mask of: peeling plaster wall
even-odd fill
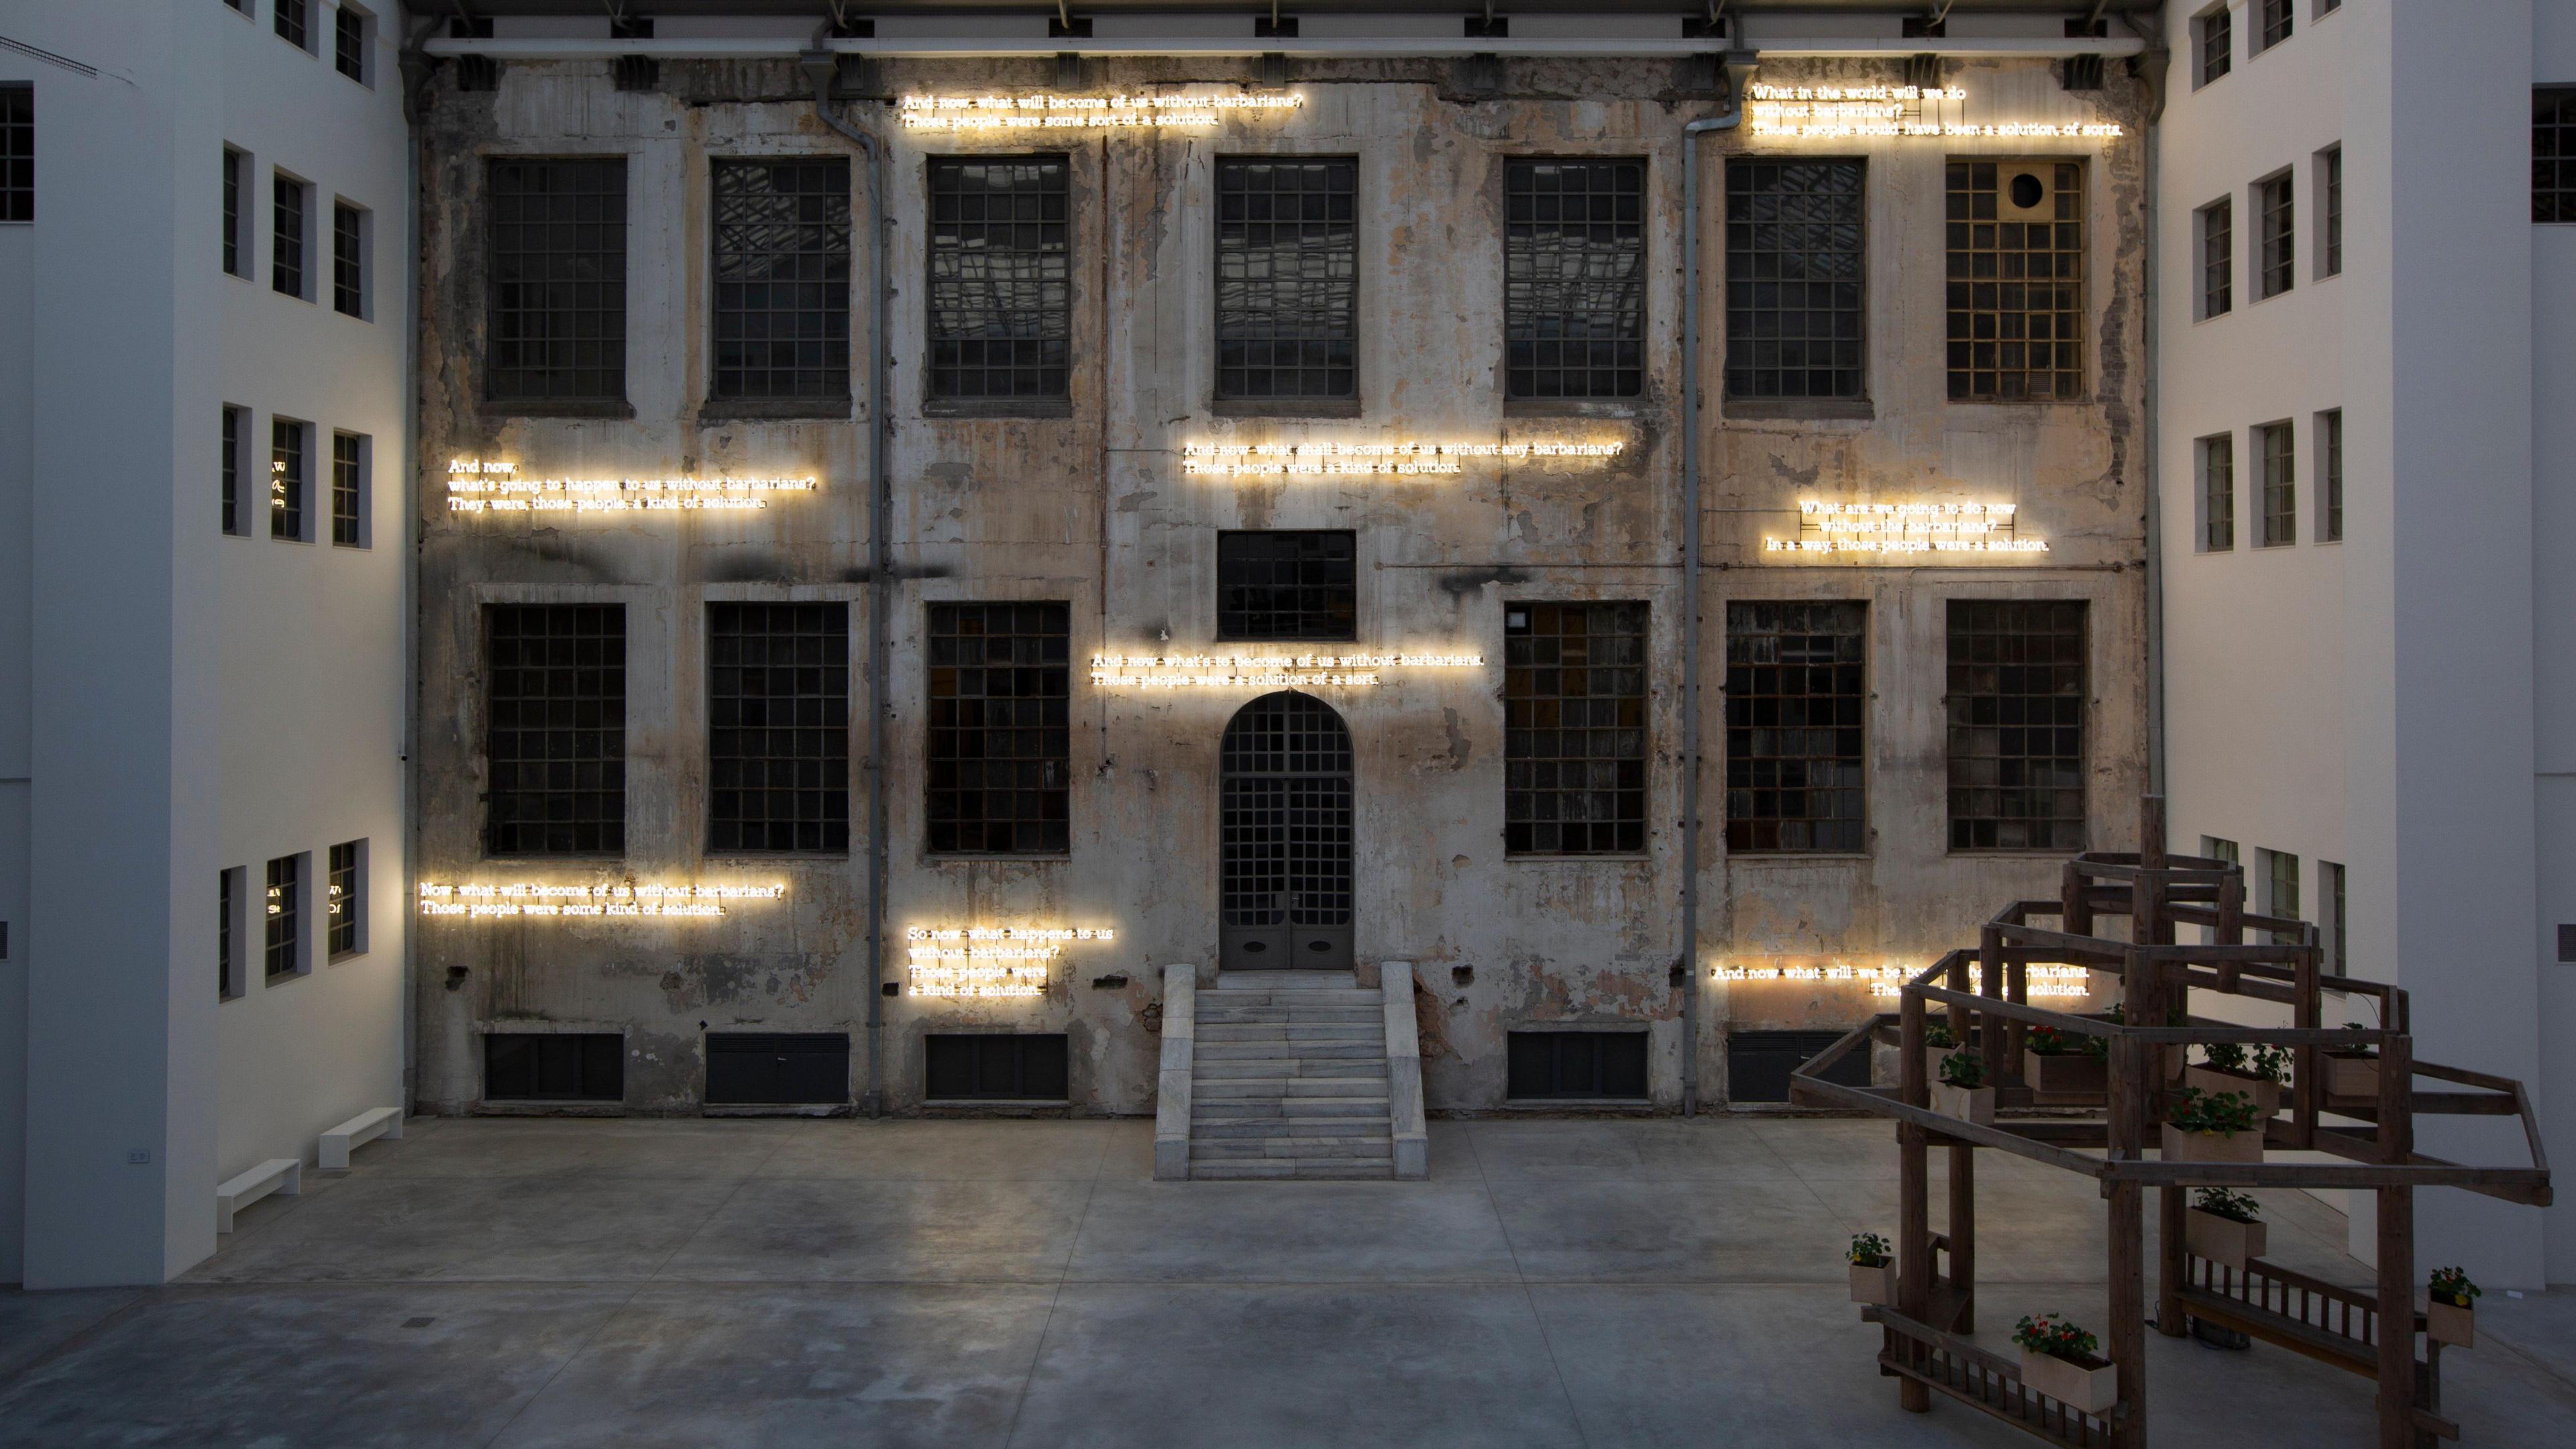
[[[888,1107],[918,1109],[925,1031],[993,1028],[1068,1032],[1076,1111],[1150,1111],[1160,966],[1217,959],[1218,741],[1231,713],[1260,692],[1113,691],[1087,684],[1089,653],[1203,650],[1215,639],[1215,533],[1226,528],[1352,528],[1359,534],[1359,650],[1481,652],[1483,671],[1393,671],[1379,688],[1326,691],[1356,743],[1357,959],[1416,961],[1429,988],[1425,1095],[1435,1111],[1493,1108],[1504,1099],[1504,1032],[1527,1024],[1648,1025],[1655,1102],[1680,1102],[1680,369],[1681,124],[1716,109],[1661,63],[1511,61],[1499,97],[1459,93],[1446,62],[1300,63],[1301,110],[1203,133],[1078,134],[1051,143],[1072,159],[1074,372],[1066,417],[927,417],[921,397],[924,157],[1042,145],[906,134],[889,126],[892,552],[887,979],[899,981],[909,924],[1111,925],[1115,946],[1072,946],[1038,1002],[884,1001]],[[719,419],[706,415],[707,159],[850,149],[816,124],[785,64],[664,62],[659,93],[616,93],[601,63],[508,64],[498,94],[459,94],[445,72],[425,134],[421,878],[784,880],[788,899],[659,929],[549,921],[420,923],[421,1101],[463,1111],[481,1096],[476,1032],[496,1024],[628,1032],[627,1110],[693,1111],[702,1084],[701,1026],[865,1033],[866,847],[843,859],[705,860],[703,604],[711,598],[848,598],[855,697],[865,686],[868,406],[832,420]],[[2093,601],[2095,843],[2125,841],[2141,773],[2142,482],[2137,474],[2138,148],[2090,141],[2089,403],[2039,407],[1954,407],[1943,397],[1942,147],[1921,141],[1871,155],[1872,420],[1800,422],[1720,416],[1722,153],[1748,145],[1738,134],[1706,140],[1707,413],[1703,955],[1915,956],[1965,941],[2000,900],[2053,890],[2055,859],[1944,854],[1941,599],[2076,596]],[[1872,854],[1862,859],[1727,862],[1722,847],[1723,600],[1827,596],[1873,603]],[[1360,159],[1360,415],[1296,419],[1223,415],[1212,399],[1212,160],[1235,153],[1352,155]],[[481,861],[481,605],[528,599],[620,599],[628,604],[628,849],[623,863]],[[956,860],[926,854],[921,777],[926,603],[1065,600],[1073,621],[1072,848],[1064,859]],[[480,397],[484,157],[504,153],[628,156],[628,417],[535,417],[486,411]],[[1504,858],[1503,603],[1643,599],[1651,605],[1651,852],[1638,858]],[[1648,388],[1621,404],[1506,405],[1501,394],[1503,160],[1563,153],[1649,159]],[[2047,566],[1991,570],[1763,569],[1759,543],[1807,496],[1885,498],[1934,478],[2018,503],[2058,544]],[[551,472],[814,471],[825,489],[759,513],[526,525],[448,517],[443,466],[471,454]],[[1453,478],[1235,483],[1181,476],[1184,442],[1603,437],[1628,444],[1616,460],[1473,467]],[[1868,1008],[1865,994],[1814,1003],[1747,985],[1705,996],[1703,1092],[1722,1095],[1724,1026],[1848,1022]],[[1047,89],[1052,62],[887,63],[886,93]],[[1966,81],[2002,115],[2097,118],[2038,64],[1975,63]],[[1087,85],[1244,82],[1224,61],[1087,62]],[[2099,102],[2135,133],[2141,93],[2124,75]],[[1892,79],[1892,66],[1779,62],[1764,79],[1810,70]],[[863,253],[852,334],[866,337]]]

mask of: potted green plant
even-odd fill
[[[1897,1265],[1891,1247],[1883,1237],[1873,1232],[1853,1235],[1848,1253],[1851,1301],[1867,1304],[1891,1305],[1896,1301]]]
[[[2261,1118],[2251,1097],[2241,1092],[2206,1093],[2186,1086],[2175,1094],[2174,1104],[2161,1133],[2162,1157],[2167,1161],[2218,1163],[2260,1163],[2263,1159],[2264,1141]]]
[[[2211,1093],[2230,1091],[2244,1092],[2252,1098],[2259,1116],[2268,1119],[2280,1110],[2287,1073],[2287,1053],[2278,1047],[2256,1046],[2251,1052],[2237,1043],[2215,1043],[2204,1048],[2204,1063],[2186,1068],[2184,1084]]]
[[[2090,1050],[2098,1038],[2072,1036],[2048,1027],[2033,1027],[2026,1036],[2025,1047],[2029,1057],[2031,1084],[2034,1090],[2043,1094],[2101,1096],[2107,1089],[2107,1058]]]
[[[1982,1125],[1993,1122],[1995,1090],[1986,1082],[1982,1059],[1972,1050],[1961,1047],[1941,1059],[1938,1080],[1931,1087],[1931,1104],[1934,1111]]]
[[[2243,1270],[2248,1260],[2261,1257],[2267,1249],[2267,1228],[2258,1216],[2259,1204],[2252,1197],[2221,1187],[2202,1187],[2185,1216],[2186,1244],[2191,1254],[2234,1270]]]
[[[2365,1048],[2328,1049],[2322,1056],[2325,1095],[2329,1097],[2360,1098],[2376,1098],[2379,1090],[2380,1073],[2378,1055]],[[2347,1022],[2347,1030],[2364,1030],[2362,1022]]]
[[[2428,1287],[2427,1334],[2433,1341],[2460,1347],[2474,1347],[2474,1301],[2483,1291],[2468,1278],[2459,1266],[2438,1269],[2431,1274]]]
[[[1926,1078],[1928,1082],[1938,1083],[1941,1060],[1960,1045],[1953,1031],[1944,1019],[1935,1018],[1926,1020],[1923,1036],[1923,1048]]]
[[[2084,1413],[2098,1415],[2108,1411],[2117,1400],[2116,1366],[2099,1357],[2097,1336],[2055,1315],[2021,1317],[2011,1339],[2020,1349],[2022,1384],[2026,1390],[2034,1391]]]

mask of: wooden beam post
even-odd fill
[[[2380,1449],[2410,1449],[2417,1442],[2412,1419],[2415,1392],[2414,1231],[2411,1188],[2395,1187],[2377,1190],[2376,1283],[2380,1317],[2377,1368]],[[2381,1038],[2378,1101],[2378,1143],[2382,1162],[2402,1164],[2412,1155],[2411,1037],[2391,1031]]]
[[[2158,1193],[2159,1231],[2157,1326],[2165,1337],[2181,1337],[2186,1333],[2187,1317],[2183,1308],[2183,1289],[2187,1281],[2187,1267],[2185,1214],[2188,1205],[2186,1194],[2191,1190],[2180,1185],[2161,1188]]]
[[[1900,1195],[1898,1308],[1902,1315],[1929,1324],[1932,1287],[1932,1261],[1928,1218],[1927,1133],[1911,1123],[1899,1123],[1897,1131],[1900,1154]],[[1908,989],[1900,1000],[1900,1096],[1908,1106],[1929,1107],[1928,1081],[1924,1063],[1925,1013],[1920,995]],[[1899,1378],[1900,1408],[1920,1414],[1930,1409],[1930,1388],[1912,1377]],[[1910,1358],[1918,1355],[1912,1340],[1890,1332],[1884,1338],[1890,1349]]]
[[[2145,1297],[2143,1247],[2143,1188],[2133,1183],[2115,1183],[2109,1188],[2106,1348],[2117,1369],[2118,1401],[2110,1421],[2112,1449],[2141,1449],[2148,1443],[2145,1392]],[[2125,1036],[2112,1040],[2107,1077],[2106,1155],[2114,1161],[2142,1158],[2153,1064],[2153,1049]],[[2129,1023],[2137,1023],[2152,994],[2149,968],[2134,950],[2124,960],[2125,1010]]]
[[[1999,1000],[2006,995],[2003,964],[2003,944],[2000,928],[1988,924],[1980,930],[1978,995]],[[1979,1038],[1979,1054],[1987,1085],[1994,1086],[2000,1082],[2006,1062],[2006,1031],[1999,1029],[2001,1019],[1990,1013],[1980,1011],[1975,1017]]]
[[[1950,1284],[1962,1297],[1961,1316],[1952,1330],[1964,1337],[1975,1333],[1976,1256],[1975,1145],[1956,1139],[1947,1139],[1949,1206],[1946,1234],[1949,1242]]]

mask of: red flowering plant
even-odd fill
[[[2046,1355],[2078,1363],[2098,1356],[2098,1337],[2058,1315],[2022,1316],[2012,1336],[2012,1343]]]

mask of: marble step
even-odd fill
[[[1196,1080],[1203,1082],[1269,1077],[1334,1078],[1385,1078],[1388,1066],[1382,1055],[1363,1058],[1308,1058],[1296,1057],[1214,1058],[1194,1061],[1193,1073]]]
[[[1194,1061],[1247,1060],[1330,1060],[1385,1059],[1385,1048],[1382,1039],[1367,1040],[1303,1041],[1292,1044],[1282,1041],[1197,1041],[1193,1049]]]
[[[1227,992],[1281,990],[1313,991],[1358,989],[1356,973],[1345,971],[1275,970],[1271,971],[1219,971],[1214,989]]]
[[[1388,1097],[1382,1092],[1372,1096],[1353,1095],[1325,1097],[1204,1098],[1193,1093],[1192,1121],[1223,1119],[1264,1118],[1301,1119],[1365,1118],[1388,1119],[1389,1113]]]
[[[1386,1162],[1329,1158],[1321,1159],[1195,1160],[1190,1165],[1191,1178],[1201,1180],[1252,1179],[1286,1180],[1387,1179],[1393,1177],[1392,1160]]]
[[[1346,1042],[1384,1039],[1382,1021],[1346,1023],[1198,1023],[1195,1040],[1200,1044],[1256,1042]]]
[[[1253,1117],[1193,1120],[1191,1131],[1191,1142],[1249,1138],[1323,1138],[1362,1135],[1391,1134],[1391,1125],[1384,1119],[1337,1117],[1313,1118]]]
[[[1383,1008],[1376,1006],[1344,1007],[1309,1007],[1292,1004],[1240,1007],[1202,1004],[1196,1010],[1195,1021],[1202,1026],[1221,1024],[1279,1025],[1298,1024],[1335,1024],[1378,1025],[1382,1030]]]
[[[1312,1159],[1333,1157],[1355,1159],[1390,1159],[1392,1152],[1391,1136],[1301,1137],[1207,1139],[1192,1142],[1189,1149],[1192,1160],[1242,1160],[1286,1157]]]
[[[1283,1099],[1288,1098],[1346,1098],[1364,1096],[1383,1101],[1387,1092],[1382,1078],[1347,1076],[1305,1077],[1285,1075],[1247,1078],[1200,1078],[1193,1083],[1193,1101],[1207,1101],[1243,1098]]]

